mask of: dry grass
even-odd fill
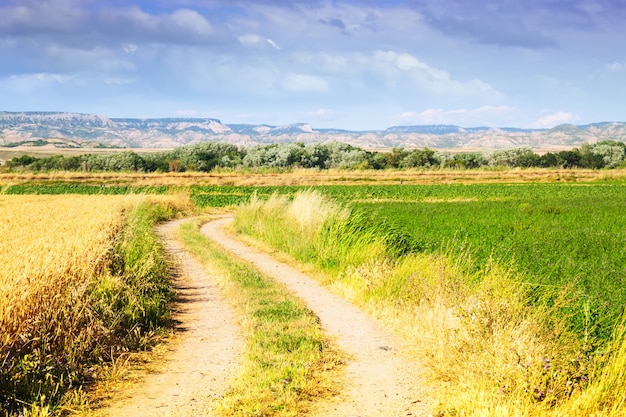
[[[201,185],[235,185],[239,186],[286,185],[372,184],[422,184],[445,183],[475,183],[498,182],[514,183],[525,182],[577,182],[610,179],[626,178],[626,170],[603,171],[578,169],[574,170],[544,169],[478,170],[385,170],[381,171],[369,170],[362,171],[294,169],[285,173],[234,171],[203,173],[156,173],[152,174],[138,173],[79,173],[67,172],[18,174],[0,173],[0,186],[30,182],[45,181],[103,183],[114,185],[123,185],[132,184],[138,186],[163,185],[178,186]]]

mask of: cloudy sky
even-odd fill
[[[278,125],[307,121],[315,127],[332,127],[357,130],[380,129],[395,125],[434,124],[456,124],[467,127],[478,126],[550,127],[560,124],[626,120],[626,1],[620,0],[105,0],[0,0],[0,111],[66,111],[103,114],[112,117],[215,117],[226,123],[264,123]]]

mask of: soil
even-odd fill
[[[184,220],[177,220],[160,225],[157,230],[166,245],[166,249],[173,257],[178,265],[173,282],[176,292],[176,302],[172,317],[177,324],[175,337],[164,357],[159,362],[163,365],[143,378],[142,382],[125,391],[122,399],[118,397],[112,406],[103,411],[109,417],[188,416],[211,416],[212,403],[227,389],[231,379],[237,372],[244,345],[235,311],[221,293],[207,270],[190,255],[174,237],[174,231]]]
[[[319,318],[324,330],[348,356],[343,392],[332,400],[316,404],[311,415],[317,417],[363,417],[428,416],[430,407],[428,393],[420,379],[420,368],[416,363],[403,355],[404,348],[400,342],[365,313],[343,299],[331,293],[311,278],[289,266],[240,242],[223,230],[233,218],[224,218],[206,223],[201,229],[204,234],[237,256],[251,263],[264,273],[287,286],[296,296],[300,297]],[[181,333],[161,371],[146,377],[145,382],[135,388],[109,410],[109,416],[188,416],[211,415],[211,402],[228,388],[229,378],[235,374],[243,346],[234,311],[212,282],[208,273],[186,253],[171,234],[181,221],[167,223],[159,228],[165,240],[168,250],[179,258],[183,272],[176,281],[180,302],[175,317],[180,323]]]

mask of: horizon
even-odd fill
[[[391,126],[443,125],[489,127],[514,126],[521,129],[548,129],[563,124],[586,125],[602,120],[622,120],[626,83],[626,8],[611,0],[532,0],[516,2],[501,0],[479,3],[456,0],[236,0],[226,3],[215,0],[105,0],[95,3],[90,0],[4,0],[0,6],[0,108],[18,112],[25,108],[88,114],[105,114],[110,118],[213,118],[239,124],[280,126],[307,122],[317,127],[357,131],[382,130]]]
[[[626,121],[608,120],[585,123],[580,124],[576,123],[564,123],[550,127],[527,128],[516,126],[465,126],[453,124],[413,124],[388,126],[381,129],[346,129],[339,127],[317,127],[312,122],[302,121],[284,124],[252,123],[231,123],[215,117],[187,116],[144,117],[113,117],[103,114],[76,112],[57,111],[19,110],[14,111],[0,110],[0,114],[75,114],[85,116],[91,116],[104,117],[110,120],[160,120],[164,119],[181,120],[211,120],[216,121],[226,126],[236,125],[257,126],[265,126],[275,128],[303,125],[308,125],[317,130],[340,130],[354,132],[383,131],[395,128],[426,127],[455,127],[463,129],[509,129],[532,130],[550,130],[562,126],[568,126],[585,127],[593,125],[610,124],[626,124]]]

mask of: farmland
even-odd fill
[[[253,193],[266,200],[274,193],[292,195],[299,190],[308,189],[317,190],[351,207],[382,233],[394,233],[411,252],[444,253],[458,257],[471,256],[471,265],[475,270],[487,267],[490,262],[514,271],[530,286],[558,287],[571,286],[582,308],[573,313],[572,326],[582,326],[581,321],[589,320],[580,314],[593,315],[595,320],[593,328],[577,328],[579,332],[592,331],[601,339],[608,338],[626,299],[626,254],[623,250],[623,243],[626,239],[626,183],[619,181],[577,183],[539,183],[395,185],[341,185],[304,187],[290,186],[277,187],[271,186],[252,187],[218,186],[193,187],[192,197],[198,205],[224,206],[247,202]]]
[[[467,183],[463,184],[397,185],[312,185],[308,187],[293,185],[256,185],[184,185],[193,202],[200,207],[225,207],[249,201],[251,195],[267,198],[274,193],[292,195],[302,189],[315,189],[353,207],[371,220],[371,224],[402,236],[403,243],[412,251],[431,253],[446,251],[458,256],[471,254],[473,267],[483,268],[490,262],[495,262],[524,275],[525,282],[537,285],[574,285],[581,301],[592,307],[592,315],[602,319],[594,329],[603,339],[608,336],[623,303],[626,274],[626,254],[622,250],[622,242],[626,241],[626,218],[622,214],[626,202],[625,183],[610,179],[606,181],[582,182]],[[105,186],[72,181],[64,182],[12,184],[4,188],[4,194],[162,194],[181,186],[114,184]]]
[[[622,250],[626,238],[626,183],[610,182],[590,184],[472,184],[371,186],[317,186],[309,187],[331,196],[337,201],[349,203],[383,233],[391,231],[400,237],[409,251],[431,253],[443,252],[457,257],[472,256],[471,268],[480,269],[493,262],[515,271],[528,285],[554,287],[572,286],[572,297],[578,297],[579,307],[572,313],[571,323],[580,333],[589,332],[604,340],[608,338],[616,321],[621,315],[626,296],[626,253]],[[274,192],[291,195],[302,187],[223,187],[197,188],[194,197],[198,205],[222,206],[247,201],[253,192],[266,199]],[[584,324],[590,315],[595,318],[592,328]]]
[[[326,284],[372,313],[412,342],[417,355],[427,361],[435,385],[445,387],[439,395],[441,415],[492,415],[494,408],[502,415],[622,415],[621,400],[615,397],[626,383],[620,370],[624,349],[623,305],[625,300],[624,283],[624,186],[623,182],[587,184],[498,184],[407,186],[355,186],[319,187],[331,200],[312,190],[291,197],[274,195],[266,201],[255,197],[238,211],[238,229],[320,270]]]
[[[444,250],[457,256],[470,253],[476,268],[485,268],[490,261],[513,269],[531,286],[571,286],[580,297],[581,308],[574,312],[573,325],[581,332],[594,330],[601,339],[607,339],[616,320],[620,317],[626,297],[626,254],[622,248],[626,238],[626,186],[621,184],[572,185],[554,184],[440,186],[416,187],[406,190],[386,190],[383,203],[369,202],[367,194],[359,198],[359,202],[354,205],[410,237],[413,250],[431,253]],[[591,309],[586,313],[595,316],[597,327],[583,329],[584,318],[582,303]],[[370,198],[378,198],[373,190]]]
[[[68,402],[81,401],[81,387],[94,380],[104,365],[112,362],[129,350],[144,349],[152,344],[158,330],[167,320],[166,302],[171,295],[166,276],[167,268],[151,228],[157,219],[166,217],[183,208],[185,204],[166,197],[124,196],[54,196],[4,195],[0,198],[0,264],[0,314],[2,365],[0,369],[0,414],[15,412],[35,401],[47,410],[50,405],[62,408]],[[72,401],[65,395],[73,391],[75,395]]]
[[[96,341],[98,334],[115,335],[121,349],[133,349],[149,343],[150,333],[168,312],[159,310],[137,326],[147,332],[142,336],[124,333],[123,328],[134,328],[130,321],[120,327],[110,324],[138,318],[116,296],[128,291],[115,276],[133,276],[130,260],[155,245],[138,245],[127,261],[117,263],[120,240],[138,203],[150,195],[147,207],[162,207],[152,220],[162,219],[184,208],[188,198],[198,208],[237,206],[237,230],[267,243],[316,269],[325,283],[387,324],[414,345],[416,356],[427,358],[431,380],[445,389],[439,394],[439,415],[491,415],[487,410],[498,409],[509,415],[575,415],[621,415],[614,394],[625,385],[615,365],[623,348],[623,309],[626,302],[626,255],[622,249],[626,238],[626,183],[621,176],[586,171],[496,172],[455,173],[392,172],[381,176],[360,173],[307,173],[299,180],[295,174],[218,174],[211,176],[113,176],[0,178],[1,232],[4,237],[0,252],[6,275],[0,276],[0,318],[3,327],[2,356],[13,360],[12,372],[0,375],[17,389],[30,390],[14,382],[26,377],[42,386],[57,403],[63,403],[61,385],[77,386],[104,350]],[[73,311],[89,312],[53,329],[56,339],[45,339],[52,331],[41,324],[66,314],[70,304]],[[40,305],[58,305],[60,313],[48,320]],[[167,283],[150,283],[167,300]],[[122,308],[121,318],[105,308],[112,304]],[[81,309],[95,298],[100,310]],[[149,302],[138,311],[164,305],[162,301]],[[49,364],[60,361],[64,365],[53,370]],[[36,392],[25,393],[23,398],[36,398]],[[94,325],[82,324],[95,317]],[[612,414],[603,408],[617,407]]]

